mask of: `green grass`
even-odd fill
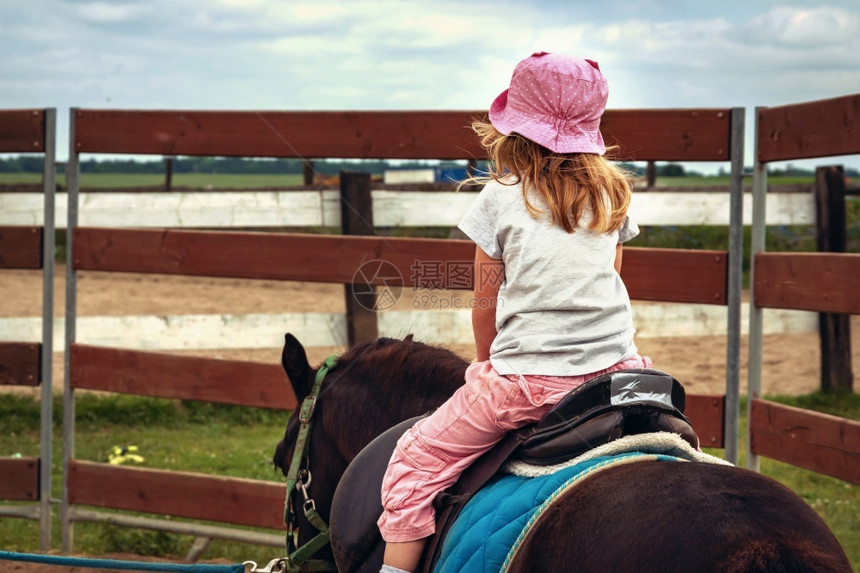
[[[658,177],[656,183],[658,187],[713,187],[722,186],[727,187],[730,185],[731,179],[729,175],[717,175],[700,177],[690,176],[666,177]],[[779,176],[768,176],[768,185],[783,185],[814,184],[815,179],[813,175],[786,176],[783,175]],[[744,178],[744,187],[751,187],[752,183],[752,177]]]
[[[146,460],[144,467],[178,470],[283,482],[272,468],[270,460],[275,445],[281,437],[288,416],[286,412],[127,396],[97,396],[82,394],[76,400],[76,428],[75,457],[82,460],[105,461],[113,446],[136,445]],[[860,487],[772,460],[762,459],[762,471],[794,490],[814,508],[835,532],[856,569],[860,568]],[[190,536],[155,532],[102,524],[77,523],[75,527],[75,551],[96,556],[119,552],[170,558],[185,555],[194,540]],[[6,396],[0,403],[0,455],[37,456],[39,449],[39,404],[30,397]],[[856,394],[817,394],[807,396],[771,398],[781,402],[860,420],[860,397]],[[4,550],[31,552],[39,550],[38,525],[30,520],[0,518],[0,538]],[[215,539],[202,558],[225,558],[233,561],[269,559],[276,549]],[[60,461],[61,400],[57,396],[55,410],[53,497],[59,498],[61,490]],[[54,546],[59,548],[59,528],[55,519]],[[280,511],[281,507],[248,509],[252,511]],[[745,421],[742,417],[742,435],[745,429]]]
[[[269,175],[265,174],[233,174],[219,173],[215,174],[199,173],[179,174],[173,173],[172,186],[206,189],[210,184],[213,189],[235,188],[278,187],[298,185],[302,182],[302,174]],[[162,186],[166,179],[163,174],[135,174],[83,173],[80,178],[80,186],[86,188],[112,188]],[[661,177],[657,179],[657,186],[680,187],[727,187],[731,179],[727,176],[687,177]],[[0,184],[37,184],[41,182],[41,173],[0,173]],[[814,178],[809,176],[801,177],[772,176],[768,180],[769,185],[792,184],[813,184]],[[57,174],[57,183],[65,187],[66,183],[64,174]],[[751,179],[747,179],[744,185],[751,186]]]
[[[145,460],[144,467],[187,471],[226,476],[282,482],[281,474],[273,469],[271,457],[289,416],[288,412],[192,402],[114,395],[99,397],[83,394],[76,398],[76,428],[75,457],[82,460],[106,461],[113,447],[135,445]],[[79,523],[75,525],[75,552],[96,555],[120,552],[168,558],[181,557],[188,551],[194,540],[192,536],[133,529],[105,524]],[[39,403],[28,397],[5,395],[0,406],[0,456],[39,456]],[[31,552],[39,549],[38,524],[29,520],[0,518],[0,545],[4,550]],[[202,559],[223,557],[237,562],[249,559],[260,561],[272,558],[277,549],[216,539]],[[62,426],[61,397],[57,396],[54,402],[54,413],[52,498],[61,497],[61,430]],[[55,516],[53,546],[59,548],[59,523]],[[283,511],[275,508],[249,508],[249,511]]]

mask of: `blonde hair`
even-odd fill
[[[592,214],[587,228],[599,232],[610,232],[622,228],[631,198],[631,191],[625,172],[614,165],[604,156],[588,153],[558,154],[518,134],[502,135],[492,124],[482,121],[474,121],[471,128],[478,134],[492,161],[488,177],[472,178],[472,182],[486,182],[493,180],[506,185],[523,182],[523,198],[527,208],[534,217],[544,211],[533,205],[528,198],[529,189],[533,189],[545,200],[554,224],[559,224],[570,234],[587,213]],[[609,148],[608,153],[617,148]]]

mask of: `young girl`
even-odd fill
[[[465,385],[434,413],[416,423],[399,441],[381,486],[384,511],[378,522],[386,547],[382,572],[413,571],[419,563],[426,537],[435,531],[433,496],[453,484],[465,468],[511,430],[539,420],[571,390],[594,376],[619,369],[651,367],[651,362],[637,353],[628,294],[620,277],[622,243],[638,235],[638,227],[626,216],[631,193],[624,175],[604,158],[605,146],[598,126],[608,97],[608,85],[596,62],[559,54],[539,52],[517,64],[508,89],[493,102],[489,112],[490,123],[472,124],[494,164],[487,183],[459,226],[476,243],[475,286],[472,317],[478,360],[467,368]]]

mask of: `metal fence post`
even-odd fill
[[[759,108],[756,108],[756,120],[755,127],[756,139],[755,160],[753,178],[753,196],[750,259],[749,341],[747,394],[748,398],[747,411],[748,428],[746,438],[746,468],[759,472],[759,456],[752,452],[750,425],[749,423],[753,400],[760,397],[761,391],[763,316],[762,311],[755,303],[754,283],[755,279],[755,254],[765,251],[767,175],[767,166],[759,160],[758,154],[757,135],[759,131]]]
[[[66,284],[65,323],[63,417],[63,481],[60,514],[63,553],[72,552],[74,537],[68,491],[69,471],[70,462],[74,456],[75,411],[74,391],[71,385],[71,347],[75,340],[76,334],[76,273],[73,249],[74,233],[78,223],[79,181],[79,158],[76,148],[76,132],[75,128],[77,108],[71,108],[69,115],[69,155],[66,167],[67,195],[66,258]]]
[[[725,460],[737,465],[739,442],[739,415],[741,309],[742,276],[743,272],[743,184],[745,108],[732,108],[731,113],[731,134],[730,138],[731,170],[730,193],[728,276],[727,327],[726,397],[724,427]]]

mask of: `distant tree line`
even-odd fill
[[[17,156],[19,157],[0,158],[0,173],[41,173],[43,169],[43,158],[40,156]]]
[[[195,173],[252,174],[299,174],[303,172],[303,160],[290,158],[268,159],[256,159],[225,157],[173,157],[173,174]],[[431,167],[448,168],[462,168],[462,162],[445,161],[432,163],[417,161],[412,162],[376,160],[340,160],[325,159],[314,161],[314,172],[331,176],[342,171],[360,171],[380,175],[387,169],[418,169]],[[165,172],[165,160],[107,159],[90,158],[80,162],[81,173],[161,174]],[[21,155],[0,158],[0,173],[42,173],[44,160],[41,156]],[[683,165],[676,163],[656,164],[656,175],[660,177],[701,176],[698,172],[686,170]],[[784,167],[773,167],[768,169],[768,174],[776,176],[814,176],[814,170],[788,165]],[[621,167],[639,176],[645,175],[645,167],[631,163],[620,163]],[[860,177],[860,169],[848,167],[844,170],[847,177]],[[57,162],[57,173],[64,173],[65,163]],[[729,174],[722,166],[719,171],[720,176]],[[479,162],[478,170],[484,169],[483,162]]]
[[[174,157],[172,169],[174,174],[196,173],[227,174],[299,174],[303,172],[303,161],[298,159],[254,159],[227,157]],[[337,160],[325,159],[313,161],[314,172],[326,175],[333,175],[343,171],[361,171],[381,175],[387,168],[407,169],[426,168],[432,165],[426,162],[390,162],[383,160]],[[82,160],[80,164],[81,173],[159,174],[165,172],[165,159],[144,161],[133,159],[91,159]],[[22,155],[20,156],[0,157],[0,173],[41,173],[43,169],[43,157]],[[463,167],[462,162],[433,162],[432,167],[449,168]],[[57,173],[64,173],[65,163],[57,162]]]

